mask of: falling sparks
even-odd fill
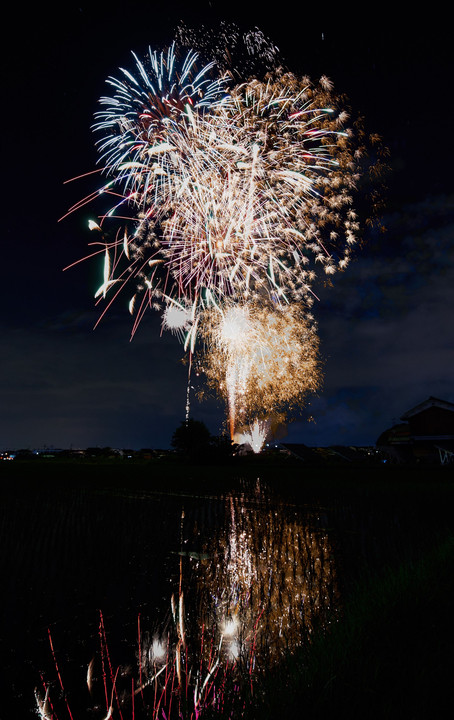
[[[212,386],[226,399],[229,410],[230,432],[233,440],[237,420],[242,425],[248,422],[254,423],[254,418],[257,414],[272,415],[290,406],[300,405],[308,394],[316,391],[321,381],[321,375],[318,351],[318,336],[299,306],[293,305],[276,309],[262,304],[250,304],[230,307],[223,314],[210,313],[203,325],[203,336],[206,341],[207,352],[201,352],[199,369],[205,374],[208,383]],[[252,443],[256,444],[263,435],[264,426],[257,421],[251,436]]]
[[[234,442],[239,445],[247,445],[252,449],[255,454],[260,453],[264,445],[270,429],[270,424],[267,420],[263,421],[255,419],[252,425],[246,431],[235,433],[233,437]]]

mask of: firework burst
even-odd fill
[[[113,178],[100,192],[110,191],[113,186],[121,188],[125,201],[143,209],[154,202],[161,185],[166,185],[167,172],[162,162],[163,153],[171,147],[166,139],[172,127],[178,127],[182,115],[190,107],[197,112],[221,102],[225,92],[223,79],[209,77],[216,63],[212,62],[197,70],[197,54],[191,50],[179,61],[173,43],[166,53],[150,51],[143,62],[133,53],[136,65],[134,74],[120,67],[123,76],[120,80],[109,76],[107,83],[115,89],[113,96],[104,96],[99,100],[103,109],[96,113],[94,131],[103,135],[96,143],[100,154],[100,160],[107,175]]]
[[[239,306],[230,306],[222,313],[208,311],[201,324],[206,351],[201,353],[199,368],[206,376],[208,384],[224,397],[228,405],[230,432],[233,439],[237,420],[242,425],[248,423],[253,424],[258,416],[271,416],[286,408],[301,405],[310,393],[317,392],[321,383],[318,335],[299,305],[272,308],[264,304],[248,304]]]
[[[232,435],[238,411],[249,423],[252,411],[263,415],[299,401],[320,384],[315,327],[308,311],[316,296],[314,286],[320,275],[329,278],[347,266],[361,230],[354,201],[366,166],[375,171],[378,164],[365,159],[366,136],[359,121],[350,123],[345,99],[335,94],[329,80],[323,76],[317,84],[275,67],[261,78],[251,75],[260,58],[268,70],[277,57],[277,49],[257,31],[242,36],[231,33],[231,53],[221,32],[214,59],[198,68],[198,54],[186,46],[192,32],[180,30],[180,52],[174,43],[165,53],[149,52],[144,62],[135,57],[135,72],[121,69],[121,79],[107,79],[115,94],[101,98],[102,109],[96,114],[95,132],[101,134],[97,144],[107,181],[98,194],[114,198],[114,203],[92,228],[103,233],[98,249],[104,256],[103,282],[95,295],[110,304],[125,287],[133,289],[129,302],[134,334],[147,307],[161,312],[163,328],[179,335],[192,359],[198,336],[204,339],[203,368],[208,380],[228,401]],[[235,55],[246,49],[244,73],[236,72]],[[113,235],[108,224],[114,218],[123,224]],[[227,328],[235,328],[231,338]]]
[[[140,141],[130,138],[132,121],[123,117],[98,124],[97,128],[123,128],[123,132],[109,137],[99,146],[111,148],[107,172],[115,174],[115,184],[122,189],[120,202],[106,214],[111,217],[124,202],[134,208],[133,230],[109,246],[122,251],[129,264],[127,274],[116,279],[139,278],[150,298],[187,300],[198,308],[233,297],[253,295],[264,289],[273,299],[312,302],[312,286],[320,267],[327,276],[347,266],[360,227],[351,197],[360,174],[349,132],[340,128],[345,116],[333,107],[326,80],[316,89],[306,78],[301,81],[289,73],[260,82],[255,80],[232,89],[228,97],[208,105],[202,101],[197,113],[189,103],[177,108],[178,118],[149,123],[145,133],[138,112],[135,125]],[[156,276],[156,265],[160,265],[165,282]],[[113,183],[108,183],[101,192],[110,192]]]

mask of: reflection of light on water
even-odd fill
[[[44,696],[35,688],[34,692],[35,696],[36,707],[38,716],[44,720],[52,720],[52,712],[51,707],[49,701],[49,688],[45,689]]]
[[[150,661],[156,663],[165,661],[167,653],[167,648],[165,642],[157,638],[154,638],[151,646],[149,651]]]
[[[232,641],[228,643],[227,650],[228,655],[229,659],[233,661],[237,660],[240,654],[240,648],[239,644],[237,640],[232,640]]]
[[[237,631],[238,627],[238,621],[234,618],[229,618],[223,623],[222,630],[222,635],[225,637],[230,637],[234,635]]]
[[[243,524],[241,520],[241,513],[238,519],[237,515],[234,500],[230,497],[230,525],[228,539],[228,544],[229,552],[224,555],[224,563],[226,567],[226,573],[228,577],[227,583],[224,587],[225,589],[246,586],[250,584],[254,575],[253,560],[250,554],[250,543],[248,537],[247,530],[243,528]]]
[[[221,711],[228,687],[235,698],[228,702],[241,710],[229,717],[240,717],[244,706],[241,688],[250,687],[256,676],[278,661],[284,652],[293,650],[308,640],[316,623],[322,625],[332,620],[338,598],[335,566],[328,534],[317,513],[268,502],[258,483],[254,497],[228,496],[225,503],[225,522],[217,525],[214,538],[200,542],[198,549],[179,553],[178,587],[170,600],[170,622],[162,626],[155,625],[152,632],[142,632],[139,615],[137,640],[131,639],[130,649],[135,659],[122,657],[117,665],[110,654],[101,612],[99,627],[99,651],[89,665],[87,683],[94,703],[103,719],[118,716],[157,720],[199,717],[207,707]],[[38,714],[46,720],[51,696],[61,686],[61,699],[51,698],[63,715],[67,701],[52,644],[56,676],[50,683],[44,681],[35,696]],[[181,548],[187,542],[190,525],[188,515],[182,512],[180,528]],[[196,536],[200,533],[196,511],[192,530]]]
[[[297,509],[267,505],[261,495],[248,507],[241,498],[230,496],[228,503],[228,524],[219,532],[214,548],[205,548],[213,554],[213,562],[197,568],[198,591],[202,597],[200,622],[210,623],[210,616],[216,617],[219,626],[228,617],[235,617],[237,624],[235,631],[236,651],[249,652],[253,643],[255,655],[268,662],[276,662],[284,651],[291,650],[305,642],[312,632],[315,624],[323,624],[331,621],[338,602],[338,595],[335,566],[329,537],[315,512],[308,512],[304,518]]]
[[[237,617],[233,616],[225,619],[220,628],[222,640],[224,644],[224,650],[229,661],[234,662],[239,658],[241,649],[238,637],[240,630],[240,623]]]

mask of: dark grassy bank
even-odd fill
[[[250,715],[265,720],[281,717],[327,718],[332,716],[356,718],[427,718],[444,717],[452,699],[452,649],[454,642],[453,598],[454,594],[454,534],[443,536],[414,563],[401,563],[359,584],[347,597],[341,619],[327,631],[319,633],[308,646],[283,662],[279,668],[268,675],[261,688],[262,693]]]
[[[428,465],[396,465],[340,462],[312,465],[296,459],[270,455],[239,458],[230,458],[220,463],[194,463],[176,459],[128,460],[87,459],[75,460],[46,459],[20,460],[0,463],[0,487],[7,488],[9,483],[33,484],[37,482],[50,486],[54,484],[81,487],[85,485],[92,487],[146,489],[153,491],[182,491],[221,494],[227,490],[237,490],[247,481],[259,479],[267,482],[269,490],[298,497],[313,494],[344,492],[402,492],[429,489],[438,492],[451,492],[454,488],[454,466]]]

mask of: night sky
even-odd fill
[[[355,108],[365,115],[369,129],[382,135],[391,152],[384,234],[370,233],[345,273],[334,277],[333,287],[321,288],[314,312],[318,321],[324,367],[324,387],[288,425],[287,441],[319,446],[335,444],[370,445],[407,410],[431,396],[454,402],[454,234],[451,57],[449,37],[441,19],[436,27],[424,22],[390,26],[385,18],[363,21],[338,13],[338,17],[314,10],[299,17],[289,4],[276,4],[279,10],[255,10],[253,5],[212,2],[187,3],[68,3],[56,10],[42,5],[31,10],[17,9],[4,30],[2,141],[3,179],[2,235],[0,449],[105,446],[125,448],[168,447],[174,430],[184,418],[187,374],[180,342],[169,334],[161,337],[159,315],[150,311],[132,341],[126,293],[93,329],[99,315],[93,296],[102,278],[102,260],[96,259],[62,270],[86,254],[92,238],[86,222],[94,214],[88,207],[58,222],[71,206],[97,187],[96,176],[66,184],[67,180],[95,169],[97,159],[91,127],[99,96],[106,93],[105,79],[120,67],[133,67],[132,51],[143,56],[149,45],[157,50],[170,44],[179,19],[191,24],[236,21],[247,30],[257,25],[278,45],[289,69],[316,78],[327,74],[338,92],[346,92]],[[191,416],[204,421],[215,435],[224,432],[225,408],[213,399],[200,405],[193,399]]]

